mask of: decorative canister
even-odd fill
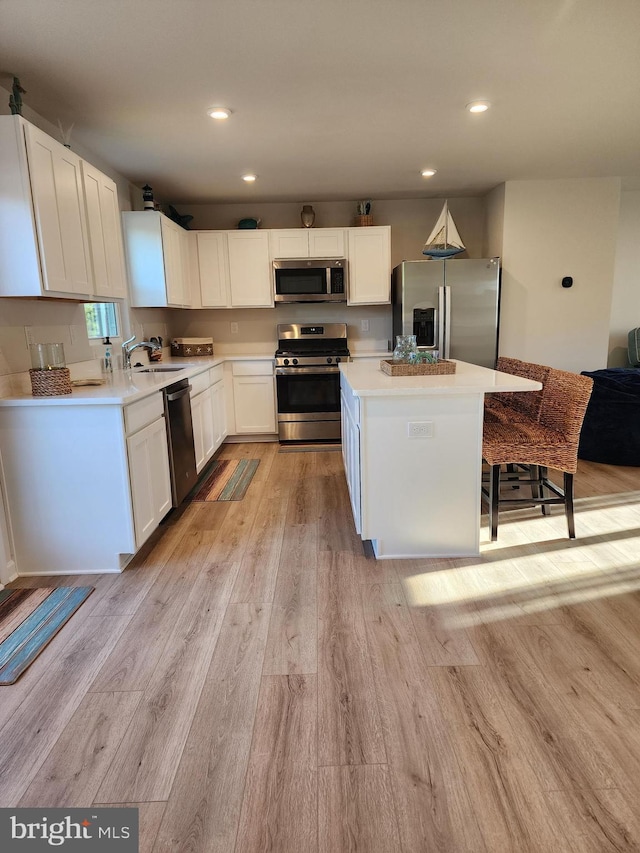
[[[393,361],[396,362],[409,363],[411,354],[417,351],[417,342],[416,335],[398,335],[396,338],[396,346],[393,352]]]
[[[315,220],[315,211],[311,205],[303,205],[300,216],[301,216],[301,221],[303,226],[310,229],[313,225]]]
[[[31,344],[30,347],[32,367],[29,371],[33,396],[53,396],[71,394],[72,390],[70,378],[70,372],[66,366],[63,343],[59,343]]]

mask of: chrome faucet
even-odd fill
[[[131,355],[135,349],[142,347],[150,348],[153,352],[160,349],[159,344],[151,341],[141,341],[130,346],[136,338],[135,334],[131,338],[123,342],[121,346],[122,347],[123,369],[131,369]]]

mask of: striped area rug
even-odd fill
[[[47,587],[41,588],[0,590],[0,685],[12,685],[92,592],[94,587]]]
[[[193,494],[189,500],[196,501],[238,501],[243,498],[259,465],[260,459],[228,460],[224,459],[215,461],[210,473],[199,488]]]

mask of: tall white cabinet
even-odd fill
[[[126,293],[120,220],[116,186],[112,181],[70,150],[20,116],[0,116],[0,296],[44,297],[86,299],[123,298]]]

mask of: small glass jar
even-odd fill
[[[39,343],[30,345],[31,363],[32,369],[41,370],[49,370],[65,368],[66,364],[64,353],[64,347],[62,343]]]
[[[416,335],[398,335],[396,338],[396,346],[393,352],[393,362],[409,362],[411,354],[417,350],[417,346]]]

